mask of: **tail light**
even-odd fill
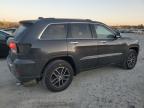
[[[15,42],[14,41],[10,41],[9,43],[9,47],[13,53],[17,53],[17,47]]]
[[[7,40],[7,44],[12,53],[17,54],[24,55],[28,53],[31,47],[31,44],[25,43],[20,43],[14,42],[16,41],[12,38],[11,38]]]

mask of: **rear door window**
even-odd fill
[[[48,40],[53,40],[62,39],[66,39],[67,33],[66,24],[52,24],[48,26],[44,32],[41,37],[41,39]]]
[[[71,38],[78,39],[87,39],[92,38],[92,36],[89,24],[83,24],[79,23],[81,24],[71,24]]]

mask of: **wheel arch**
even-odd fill
[[[72,57],[68,56],[63,56],[59,57],[56,57],[49,60],[47,62],[44,66],[41,72],[40,78],[41,77],[42,79],[42,76],[47,65],[56,60],[63,60],[68,62],[72,67],[74,71],[74,75],[76,75],[78,71],[77,67],[75,63],[75,62]]]
[[[139,47],[137,46],[130,46],[129,49],[132,49],[136,51],[138,55],[139,51]]]

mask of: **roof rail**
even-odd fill
[[[91,21],[93,20],[87,19],[85,20],[87,21]]]
[[[38,19],[42,20],[43,19],[47,19],[54,20],[56,18],[49,18],[39,17]]]
[[[38,19],[45,19],[42,17],[38,17]]]

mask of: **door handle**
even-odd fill
[[[72,44],[78,44],[80,42],[69,42]]]
[[[102,43],[106,43],[108,41],[99,41]]]

